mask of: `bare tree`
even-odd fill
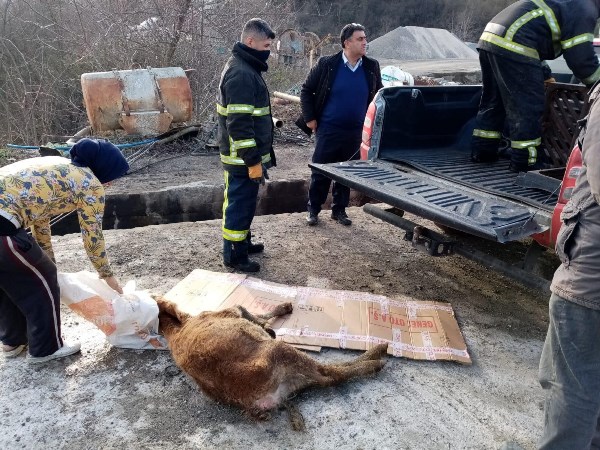
[[[194,101],[194,120],[201,120],[214,112],[214,101],[220,72],[233,44],[238,40],[243,23],[253,17],[263,17],[278,32],[291,28],[316,32],[319,36],[336,35],[346,22],[360,22],[367,27],[370,36],[376,37],[401,25],[431,26],[448,28],[462,39],[476,39],[485,23],[512,0],[389,0],[384,2],[377,0],[238,0],[0,0],[0,142],[32,143],[42,144],[49,140],[62,140],[87,124],[79,79],[82,73],[152,67],[178,66],[193,70],[189,75]],[[302,78],[305,74],[292,73],[289,68],[274,67],[267,74],[269,81],[279,88]]]
[[[446,25],[447,29],[463,41],[472,41],[477,40],[481,32],[475,19],[475,12],[471,9],[466,8],[459,11],[455,11],[450,17],[449,23]]]
[[[233,44],[237,40],[243,23],[253,16],[263,17],[277,29],[293,26],[292,2],[284,0],[140,0],[133,2],[113,0],[0,0],[1,25],[0,34],[0,141],[42,144],[51,139],[62,140],[88,123],[82,101],[80,78],[82,73],[152,67],[177,66],[195,70],[189,74],[194,100],[196,121],[214,111],[214,100],[220,72]]]

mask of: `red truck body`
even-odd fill
[[[581,152],[578,146],[575,146],[569,158],[560,189],[558,201],[555,206],[553,211],[550,229],[543,233],[535,234],[531,237],[541,245],[553,249],[555,245],[558,233],[562,223],[560,216],[564,207],[570,198],[578,176],[582,166],[582,159]]]

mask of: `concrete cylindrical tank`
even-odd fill
[[[167,131],[172,122],[182,122],[192,119],[192,97],[189,81],[183,69],[178,67],[169,67],[90,73],[86,73],[81,76],[82,91],[89,121],[94,131],[105,131],[123,128],[130,134],[159,134]]]

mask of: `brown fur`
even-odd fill
[[[299,411],[287,403],[287,399],[296,392],[312,386],[332,386],[357,377],[367,376],[379,371],[386,362],[381,359],[387,350],[387,344],[378,345],[351,362],[336,364],[321,364],[290,345],[273,339],[265,328],[269,319],[290,313],[292,309],[291,303],[280,304],[272,313],[256,317],[242,307],[236,307],[216,312],[206,312],[193,317],[179,311],[174,304],[158,298],[160,329],[166,338],[176,364],[196,381],[207,395],[218,401],[238,406],[255,418],[265,420],[270,417],[270,411],[282,406],[287,408],[294,429],[304,429],[304,422]]]

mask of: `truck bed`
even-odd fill
[[[480,237],[500,242],[519,240],[531,235],[547,230],[551,219],[551,212],[498,196],[410,168],[404,165],[380,160],[373,161],[353,161],[331,164],[308,164],[312,169],[366,195],[371,198],[443,225]]]
[[[373,128],[367,160],[330,164],[308,164],[315,170],[372,198],[444,225],[482,237],[501,242],[516,240],[547,230],[558,198],[558,179],[551,183],[529,183],[530,178],[536,174],[520,175],[508,170],[509,160],[500,158],[496,163],[473,163],[470,159],[470,143],[481,94],[481,86],[403,86],[382,89],[375,98],[376,112],[371,122]],[[580,115],[582,92],[559,86],[553,89],[561,95],[548,98],[546,119],[554,119],[556,124],[545,128],[546,160],[549,166],[558,166],[567,158],[576,125],[572,117]]]
[[[398,156],[395,161],[409,165],[425,173],[492,194],[515,200],[537,208],[552,211],[558,199],[558,191],[551,192],[541,189],[522,186],[517,182],[517,174],[508,169],[509,159],[501,159],[493,164],[472,162],[470,158],[470,149],[447,149],[442,152],[444,158],[440,158],[440,149],[414,152],[398,152]]]

